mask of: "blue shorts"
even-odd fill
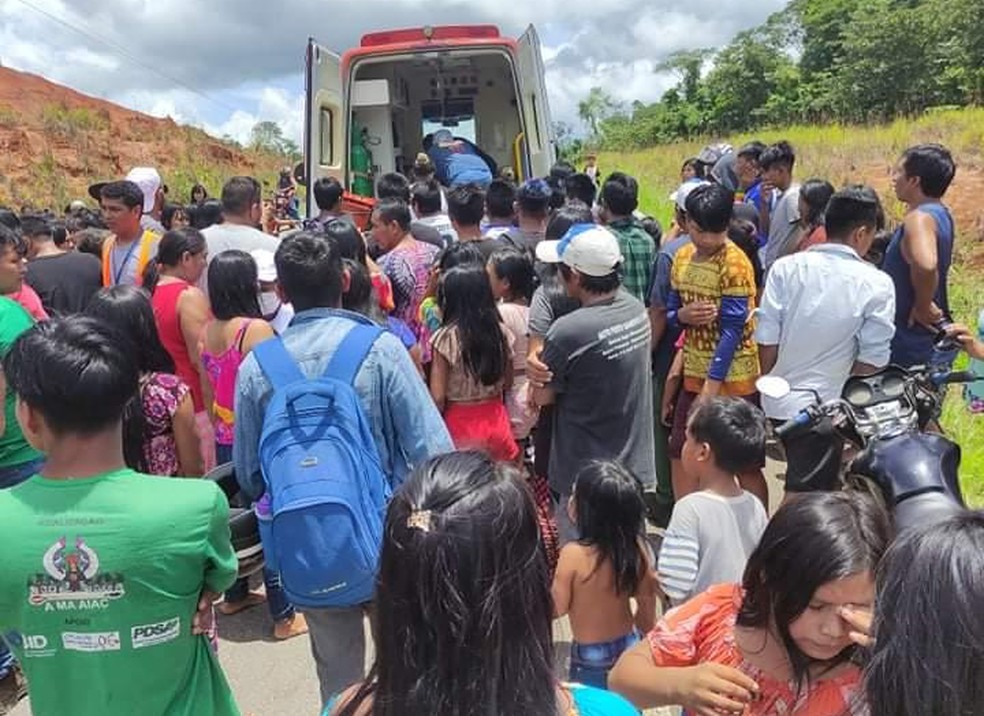
[[[607,681],[608,673],[617,661],[621,654],[641,640],[641,635],[636,629],[628,635],[607,642],[588,644],[571,643],[570,681],[607,690]]]

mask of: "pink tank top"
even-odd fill
[[[242,347],[244,338],[252,319],[246,319],[240,326],[231,345],[217,356],[202,348],[202,360],[213,389],[214,397],[213,408],[216,442],[221,445],[232,445],[234,432],[234,403],[237,372],[243,358]]]

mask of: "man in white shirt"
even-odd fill
[[[206,240],[209,261],[221,252],[237,249],[248,253],[258,249],[263,249],[275,253],[279,245],[278,239],[262,231],[258,228],[262,214],[262,188],[258,181],[252,177],[238,176],[227,181],[223,188],[221,199],[223,211],[223,222],[205,229],[202,233]],[[207,297],[207,271],[202,275],[200,286]]]
[[[888,364],[894,328],[895,294],[891,278],[863,260],[885,218],[876,193],[868,187],[854,186],[835,193],[826,210],[827,243],[776,261],[767,278],[755,335],[759,348],[762,371],[784,378],[795,390],[781,400],[761,396],[765,414],[776,423],[786,422],[816,399],[810,391],[815,391],[824,402],[839,397],[846,380],[852,375],[871,373]],[[837,489],[843,444],[828,421],[810,431],[783,439],[788,461],[786,492],[799,492]]]

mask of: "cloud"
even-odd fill
[[[785,4],[785,0],[766,0],[751,4],[743,0],[693,0],[685,5],[665,0],[547,0],[519,5],[493,0],[361,0],[357,6],[323,0],[172,0],[164,4],[135,0],[0,0],[0,60],[4,65],[44,75],[79,90],[145,111],[200,125],[213,132],[243,139],[255,120],[280,121],[286,136],[299,140],[303,119],[300,93],[304,46],[311,33],[323,44],[340,50],[357,45],[361,34],[380,29],[430,24],[497,23],[505,34],[518,35],[532,22],[544,40],[548,87],[554,117],[576,123],[576,104],[594,86],[600,86],[621,102],[656,100],[676,79],[654,71],[660,61],[676,50],[721,45],[739,31],[756,25]]]
[[[230,136],[243,143],[248,141],[252,127],[259,121],[274,121],[281,127],[284,136],[300,143],[304,122],[304,98],[302,93],[293,93],[279,88],[265,87],[258,94],[256,113],[239,110],[219,125],[204,124],[204,129],[217,136]]]

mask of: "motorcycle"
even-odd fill
[[[230,512],[229,522],[232,545],[238,561],[238,578],[246,578],[263,569],[265,563],[259,528],[258,520],[249,501],[242,493],[239,485],[235,478],[234,467],[231,462],[218,466],[205,475],[205,479],[211,480],[217,483],[229,502]]]
[[[837,432],[858,451],[846,464],[845,481],[847,487],[865,489],[879,495],[893,515],[899,530],[943,519],[966,508],[958,480],[961,447],[941,434],[925,430],[939,418],[947,385],[975,382],[979,378],[972,373],[917,367],[908,370],[897,366],[889,366],[871,375],[850,377],[838,399],[823,403],[814,390],[801,391],[813,393],[815,402],[775,430],[777,438],[791,437],[829,419]],[[760,392],[767,397],[779,399],[797,391],[782,377],[768,375],[760,378],[757,384]]]

